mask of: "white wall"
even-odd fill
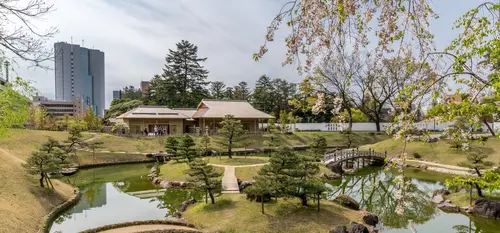
[[[287,125],[294,131],[339,131],[343,128],[347,128],[348,124],[346,123],[342,124],[338,123],[297,123]],[[418,129],[422,129],[442,131],[446,128],[454,124],[450,122],[442,123],[437,123],[429,122],[427,123],[416,123],[415,125]],[[376,131],[376,123],[353,123],[352,130],[355,131]],[[500,122],[496,122],[489,125],[496,131],[500,131]],[[391,123],[381,123],[380,125],[381,131],[385,131],[386,126]],[[487,132],[487,127],[483,123],[483,132]]]

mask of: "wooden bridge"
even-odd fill
[[[369,163],[375,163],[379,164],[384,162],[387,156],[387,152],[382,153],[374,151],[370,149],[367,151],[361,151],[358,149],[351,149],[349,150],[339,150],[331,152],[327,152],[324,156],[323,162],[328,165],[328,164],[332,165],[345,162],[347,165],[349,162],[354,163],[356,160],[359,166],[362,163],[364,167],[366,160]]]

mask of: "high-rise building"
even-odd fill
[[[79,45],[75,45],[64,42],[58,42],[54,44],[55,52],[55,88],[56,100],[65,101],[72,101],[74,97],[78,97],[82,99],[84,103],[84,108],[92,107],[98,116],[104,116],[105,100],[105,77],[104,54],[102,51],[86,48]]]
[[[146,95],[147,92],[150,86],[150,82],[148,81],[141,81],[140,85],[141,91],[143,96]]]
[[[121,91],[120,90],[117,90],[113,91],[113,99],[121,99]]]

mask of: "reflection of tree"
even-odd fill
[[[184,201],[194,198],[199,201],[203,195],[196,191],[188,189],[168,189],[163,196],[157,198],[161,202],[158,204],[158,208],[164,208],[168,209],[170,213],[172,213],[176,211]]]
[[[483,233],[498,232],[498,220],[490,219],[483,218],[479,217],[470,216],[468,225],[457,225],[453,226],[453,230],[454,230],[458,233]]]
[[[94,202],[97,196],[101,194],[100,193],[103,187],[105,187],[105,185],[100,184],[96,183],[98,184],[92,184],[88,185],[86,189],[84,190],[83,195],[82,195],[85,200],[90,206],[90,207],[94,207]]]
[[[72,218],[73,214],[70,212],[65,212],[59,216],[54,222],[55,223],[60,224],[67,220],[73,219]]]
[[[357,200],[361,206],[369,211],[376,213],[381,219],[385,226],[393,228],[407,228],[410,219],[415,223],[423,223],[433,218],[436,210],[430,203],[427,193],[419,189],[416,184],[410,183],[404,186],[404,194],[402,200],[396,200],[395,195],[396,190],[401,186],[397,183],[393,174],[389,172],[383,172],[380,170],[371,170],[371,172],[365,172],[365,174],[359,174],[355,176],[346,176],[338,188],[332,188],[333,192],[329,193],[329,199],[332,199],[339,194],[342,193],[350,196]],[[399,201],[404,203],[404,215],[400,216],[396,214],[396,207]]]

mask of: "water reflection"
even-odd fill
[[[346,194],[357,200],[362,208],[377,214],[382,222],[379,227],[386,233],[394,233],[411,232],[408,228],[414,228],[416,232],[423,233],[431,232],[450,233],[463,233],[467,232],[482,233],[499,232],[500,223],[494,220],[482,219],[478,221],[465,215],[453,213],[446,213],[434,207],[430,201],[430,195],[432,191],[444,187],[442,183],[438,181],[428,181],[432,179],[423,179],[409,178],[414,175],[412,170],[405,176],[404,180],[409,182],[405,185],[403,199],[397,200],[395,197],[396,190],[400,187],[401,183],[396,182],[396,172],[370,168],[361,170],[356,176],[346,176],[340,181],[327,184],[333,190],[327,194],[327,198],[332,199],[341,194]],[[396,214],[396,208],[399,201],[403,201],[404,214],[400,215]]]

